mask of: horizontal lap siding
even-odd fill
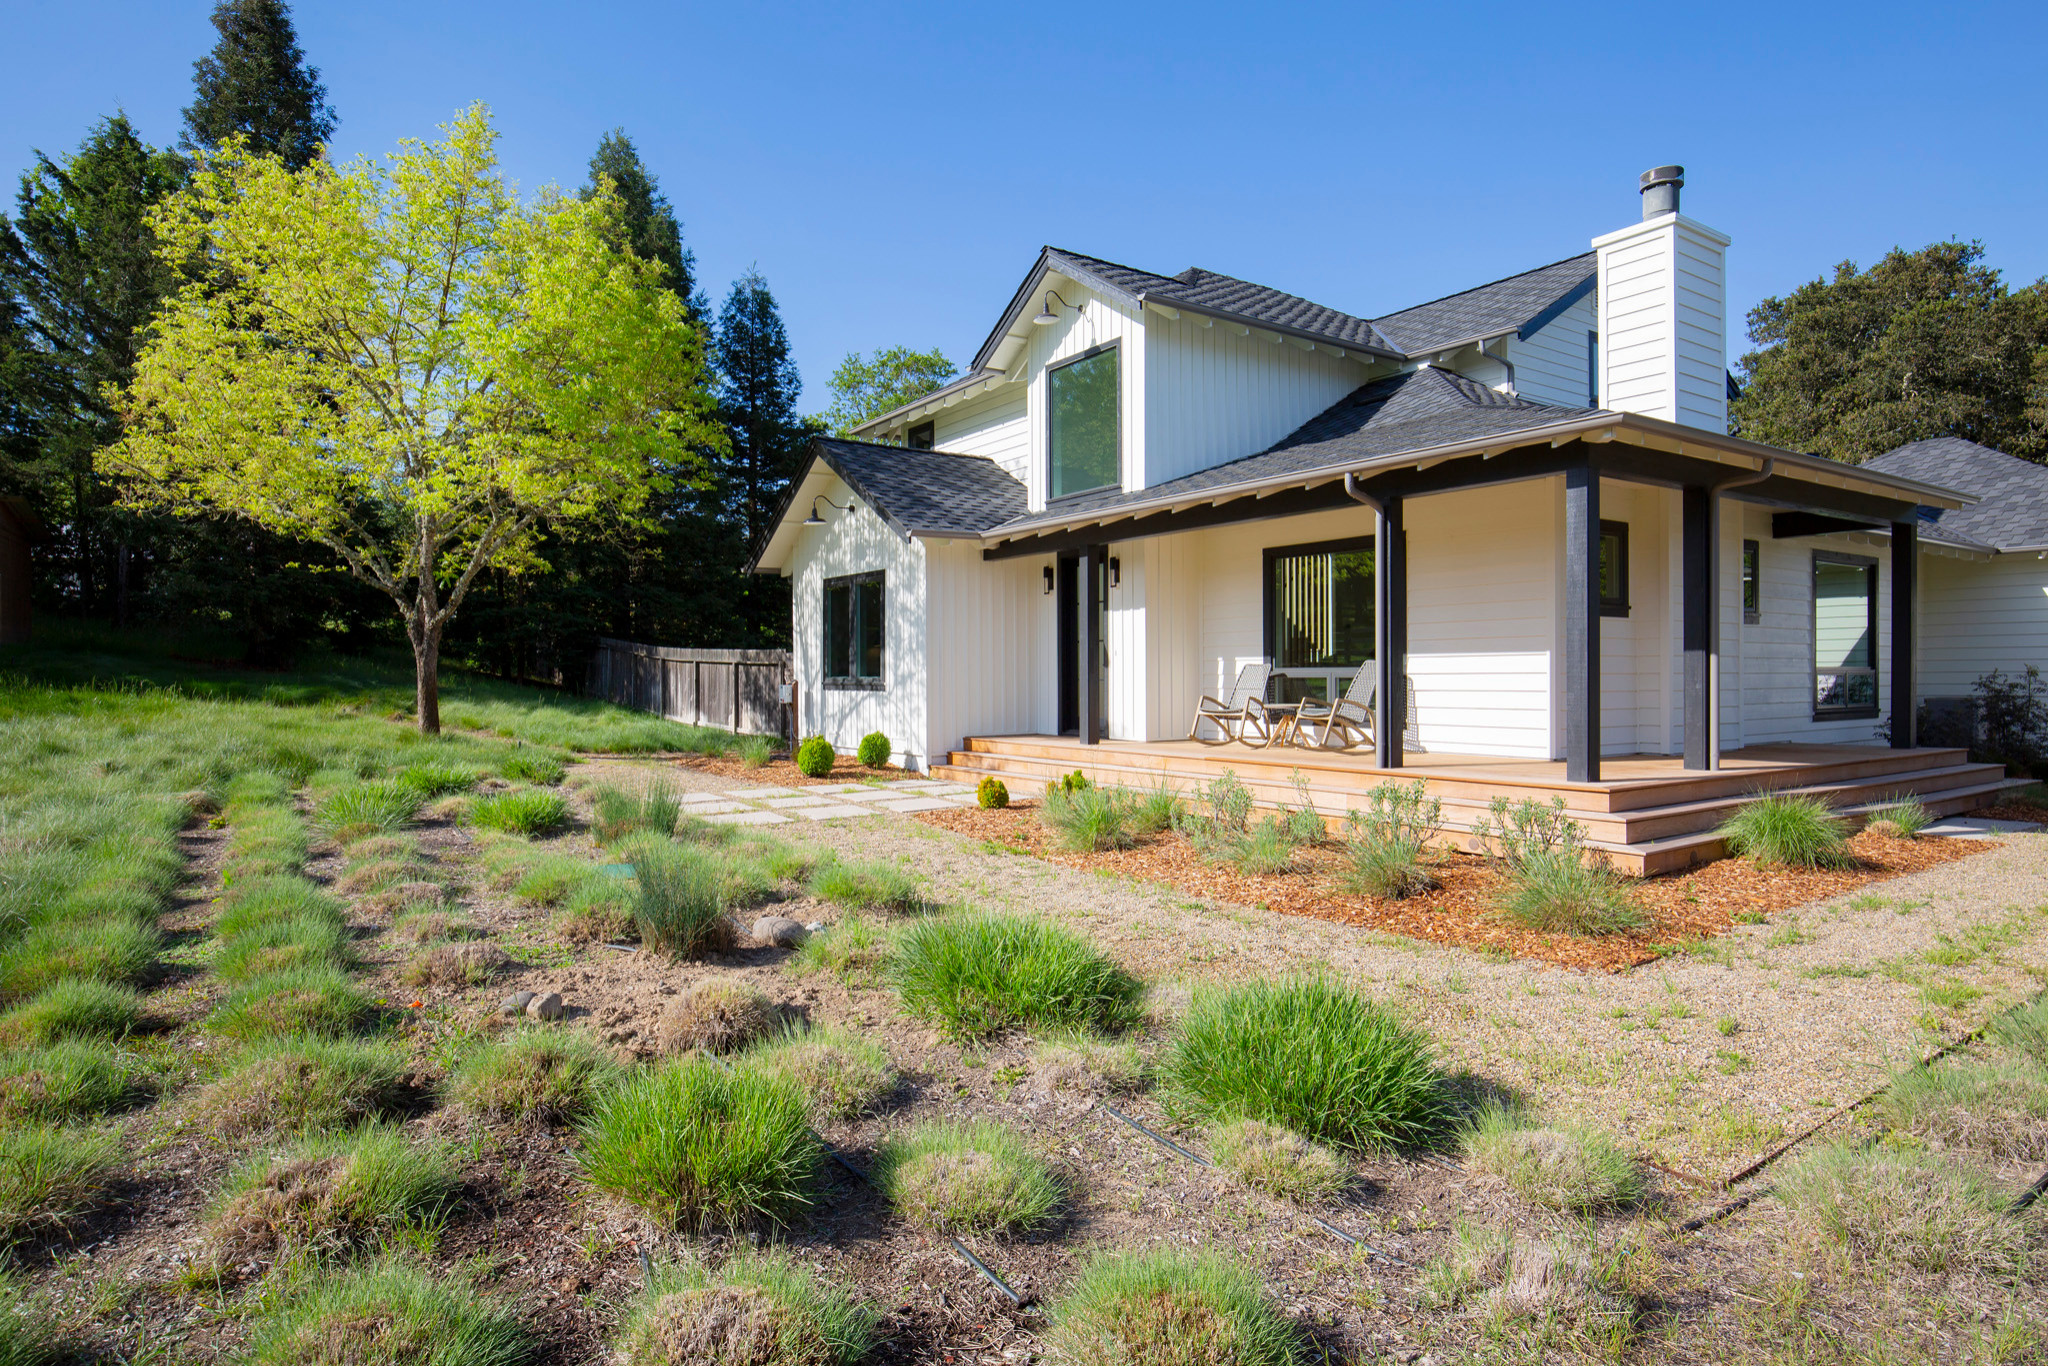
[[[1669,538],[1677,534],[1672,492],[1643,486],[1602,481],[1601,520],[1622,522],[1629,527],[1629,615],[1601,618],[1602,753],[1666,752],[1670,746],[1668,724],[1672,659],[1672,610]]]
[[[1508,354],[1515,367],[1517,394],[1533,401],[1573,407],[1591,406],[1588,335],[1596,326],[1595,298],[1589,294],[1527,339],[1510,339],[1507,343]]]
[[[1026,391],[1020,386],[1009,386],[990,396],[944,410],[935,417],[935,446],[942,451],[989,457],[1022,483],[1027,479],[1030,450]]]
[[[1785,742],[1869,743],[1875,739],[1875,722],[1865,719],[1816,722],[1813,718],[1814,668],[1812,557],[1817,549],[1862,556],[1879,560],[1876,655],[1880,682],[1880,712],[1889,714],[1894,703],[1889,672],[1891,635],[1888,550],[1843,536],[1772,539],[1770,509],[1748,505],[1727,511],[1724,521],[1742,528],[1722,550],[1736,577],[1737,608],[1732,629],[1724,623],[1724,641],[1739,640],[1740,672],[1732,700],[1724,671],[1724,705],[1732,701],[1741,708],[1739,737],[1723,733],[1725,745]],[[1741,536],[1758,541],[1760,552],[1761,615],[1757,624],[1739,624],[1739,557]]]
[[[2029,554],[2001,556],[1988,562],[1964,561],[1927,553],[1921,557],[1919,668],[1921,696],[1970,696],[1975,680],[1995,669],[2008,674],[2022,673],[2029,663],[2048,673],[2048,562]]]

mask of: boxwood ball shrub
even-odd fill
[[[815,735],[804,740],[798,748],[796,755],[796,765],[801,773],[808,777],[821,778],[830,774],[836,759],[836,753],[831,743],[822,736]]]
[[[880,769],[886,766],[893,752],[893,747],[887,736],[880,732],[872,732],[862,738],[857,749],[857,758],[862,765],[871,769]]]
[[[984,809],[1000,809],[1009,806],[1010,794],[1004,782],[993,776],[984,776],[977,785],[976,793],[978,805]]]
[[[899,933],[891,960],[892,977],[906,1009],[915,1016],[935,1021],[946,1034],[958,1038],[984,1037],[1013,1027],[1035,1025],[1120,1032],[1136,1020],[1141,984],[1077,934],[1037,917],[970,912],[912,924]]]
[[[1066,1297],[1054,1308],[1050,1341],[1062,1359],[1083,1366],[1281,1366],[1301,1359],[1302,1342],[1296,1329],[1266,1297],[1256,1274],[1224,1255],[1157,1251],[1132,1253],[1104,1252],[1084,1267]]]
[[[1276,982],[1260,981],[1229,989],[1198,992],[1158,1066],[1163,1094],[1175,1113],[1204,1120],[1259,1119],[1344,1148],[1371,1150],[1425,1145],[1441,1133],[1452,1111],[1429,1037],[1399,1021],[1386,1007],[1324,976]]]

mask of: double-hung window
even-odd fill
[[[829,688],[878,690],[884,687],[885,577],[880,571],[825,580],[824,588],[823,625],[824,685]]]
[[[1121,483],[1120,460],[1119,359],[1115,344],[1093,349],[1047,373],[1049,481],[1048,498],[1057,499]]]
[[[1880,713],[1876,662],[1878,561],[1871,558],[1826,552],[1813,554],[1814,720],[1874,717]]]

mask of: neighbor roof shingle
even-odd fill
[[[1921,520],[1938,538],[2003,550],[2032,550],[2048,548],[2048,468],[1959,437],[1940,437],[1913,442],[1865,462],[1865,468],[1977,495],[1983,501],[1962,510],[1921,509]]]

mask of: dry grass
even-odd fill
[[[1609,1258],[1582,1237],[1521,1238],[1511,1229],[1459,1225],[1452,1249],[1426,1270],[1427,1297],[1439,1306],[1464,1309],[1478,1318],[1477,1332],[1460,1332],[1461,1340],[1487,1340],[1499,1359],[1541,1361],[1564,1358],[1617,1356],[1632,1334],[1637,1305],[1618,1282]]]
[[[697,1050],[715,1054],[734,1051],[766,1035],[780,1019],[777,1007],[759,990],[738,978],[714,977],[697,985],[663,1015],[659,1029],[666,1052]]]
[[[482,928],[461,914],[441,910],[416,910],[399,917],[391,932],[399,941],[423,945],[448,941],[478,938],[483,934]]]
[[[482,941],[438,943],[427,948],[407,964],[402,974],[403,980],[416,987],[460,987],[486,984],[511,966],[511,958],[497,945]]]
[[[809,1100],[813,1122],[843,1121],[865,1113],[894,1088],[898,1080],[885,1048],[844,1031],[792,1026],[751,1046],[741,1060],[744,1067],[771,1075],[782,1076],[794,1082]]]
[[[192,1123],[229,1139],[267,1131],[304,1132],[352,1124],[401,1110],[407,1101],[408,1060],[404,1051],[387,1043],[313,1038],[289,1038],[266,1042],[249,1050],[235,1068],[200,1090],[189,1111]]]
[[[1862,1149],[1844,1144],[1826,1144],[1788,1162],[1778,1175],[1775,1192],[1793,1216],[1795,1228],[1809,1249],[1843,1262],[1907,1267],[1926,1272],[1972,1271],[1995,1275],[2018,1275],[2038,1256],[2042,1214],[2038,1205],[2024,1216],[2008,1217],[2003,1210],[2008,1198],[1974,1172],[1941,1155],[1895,1148]]]
[[[1333,1150],[1282,1127],[1254,1120],[1239,1120],[1212,1126],[1209,1135],[1212,1157],[1217,1166],[1257,1190],[1292,1199],[1323,1199],[1338,1193],[1353,1181],[1353,1173],[1344,1159]]]
[[[1896,1077],[1878,1102],[1878,1111],[1894,1125],[1931,1141],[1937,1146],[1977,1150],[2003,1158],[2032,1162],[2048,1159],[2048,1070],[2025,1058],[1980,1063],[1954,1061],[1911,1069]]]
[[[677,1363],[726,1366],[847,1366],[865,1356],[873,1337],[874,1313],[782,1253],[761,1253],[735,1257],[713,1274],[695,1262],[656,1267],[624,1326],[615,1360],[619,1366],[673,1366]]]
[[[551,1124],[574,1119],[587,1111],[599,1094],[618,1080],[623,1071],[596,1040],[581,1030],[525,1027],[496,1042],[482,1045],[467,1056],[449,1079],[445,1091],[450,1102],[489,1120]]]
[[[1491,1106],[1480,1113],[1465,1133],[1464,1149],[1468,1165],[1474,1171],[1497,1180],[1524,1199],[1547,1208],[1578,1213],[1617,1209],[1637,1202],[1647,1187],[1635,1163],[1606,1136],[1579,1127],[1528,1127],[1507,1111]]]
[[[224,1273],[237,1266],[295,1252],[322,1252],[365,1244],[403,1229],[433,1226],[456,1196],[459,1185],[450,1155],[437,1146],[411,1143],[400,1128],[370,1125],[346,1134],[312,1138],[284,1151],[247,1161],[232,1174],[203,1236],[215,1265]]]
[[[996,1124],[932,1122],[886,1140],[877,1151],[871,1178],[898,1216],[915,1227],[944,1232],[1027,1230],[1049,1224],[1062,1202],[1061,1189],[1042,1160],[1012,1131]]]

